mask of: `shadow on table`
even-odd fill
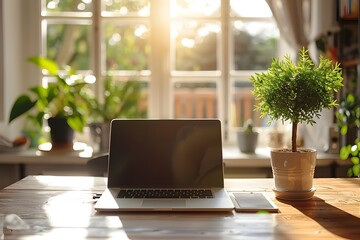
[[[280,200],[283,202],[292,206],[297,209],[305,215],[312,219],[332,233],[339,237],[348,239],[352,239],[356,238],[360,236],[360,218],[357,217],[330,204],[326,203],[322,198],[314,197],[310,200],[306,201],[290,201]],[[354,202],[354,205],[359,204]]]

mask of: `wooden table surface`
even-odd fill
[[[314,184],[317,189],[315,195],[311,200],[301,201],[282,201],[275,199],[272,191],[273,179],[225,179],[227,191],[245,191],[264,192],[273,199],[280,209],[280,213],[265,214],[228,212],[222,213],[121,213],[106,214],[99,213],[94,210],[94,194],[102,192],[106,185],[106,178],[88,177],[29,176],[0,191],[0,217],[4,225],[4,239],[112,239],[242,239],[360,239],[360,178],[343,178],[333,179],[319,178],[314,180]],[[18,230],[11,226],[4,218],[18,216],[23,221]]]

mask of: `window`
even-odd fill
[[[223,122],[223,127],[229,134],[251,117],[257,127],[263,125],[257,113],[253,111],[254,99],[251,94],[252,86],[248,78],[256,71],[268,69],[272,57],[277,56],[277,45],[279,34],[270,10],[265,0],[195,0],[52,0],[42,0],[41,24],[42,28],[42,55],[55,60],[60,64],[68,64],[76,69],[94,74],[98,80],[95,87],[100,98],[102,94],[102,81],[107,75],[119,82],[134,79],[142,82],[143,97],[141,106],[146,108],[148,117],[155,118],[220,118]]]

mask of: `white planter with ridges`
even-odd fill
[[[312,195],[307,193],[314,192],[313,181],[314,174],[316,163],[316,158],[317,154],[316,150],[312,149],[300,149],[296,152],[291,152],[290,150],[278,149],[272,149],[271,152],[271,163],[275,185],[273,190],[277,193],[279,193],[277,197],[281,198],[285,194],[280,194],[285,192],[286,198],[293,198],[290,196],[294,196],[294,198],[305,198],[304,196]]]

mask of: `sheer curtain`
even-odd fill
[[[315,45],[315,41],[319,36],[330,32],[334,32],[338,30],[338,27],[336,21],[336,0],[266,0],[278,25],[281,35],[285,40],[291,49],[296,53],[300,48],[305,47],[310,49],[310,54],[316,58],[318,54]]]
[[[295,51],[300,48],[308,46],[309,42],[309,34],[311,21],[310,16],[310,0],[297,0],[293,1],[285,0],[266,0],[269,6],[277,23],[281,36],[285,39],[288,45]]]

